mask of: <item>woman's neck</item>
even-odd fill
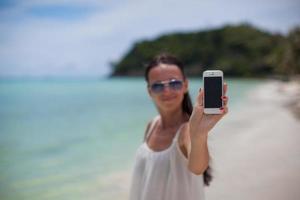
[[[185,120],[186,122],[186,117],[182,110],[176,110],[176,111],[164,113],[162,112],[160,112],[161,118],[161,125],[163,129],[173,128],[178,126],[182,124]]]

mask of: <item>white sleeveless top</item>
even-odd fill
[[[177,131],[171,145],[167,149],[160,151],[154,151],[147,145],[147,140],[160,116],[157,116],[154,120],[150,127],[143,144],[138,149],[136,153],[135,164],[133,170],[131,187],[130,192],[130,200],[204,200],[204,188],[203,175],[197,175],[189,171],[188,166],[188,161],[182,152],[177,141],[181,126]]]

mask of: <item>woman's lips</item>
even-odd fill
[[[164,101],[170,101],[175,99],[175,97],[166,97],[161,99]]]

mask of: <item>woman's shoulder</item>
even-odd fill
[[[157,121],[160,117],[160,115],[157,115],[155,116],[148,121],[147,126],[150,126]]]
[[[160,115],[157,115],[153,117],[148,123],[148,124],[150,127],[154,125],[160,118]]]
[[[149,121],[148,121],[145,132],[144,139],[144,141],[147,136],[147,134],[156,121],[159,119],[160,115],[158,115],[154,117]]]

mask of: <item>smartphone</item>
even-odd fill
[[[221,98],[222,97],[224,92],[223,89],[223,72],[220,70],[207,70],[203,72],[204,95],[203,101],[204,105],[204,113],[207,114],[220,114],[223,112],[219,109],[223,106],[223,102]]]

